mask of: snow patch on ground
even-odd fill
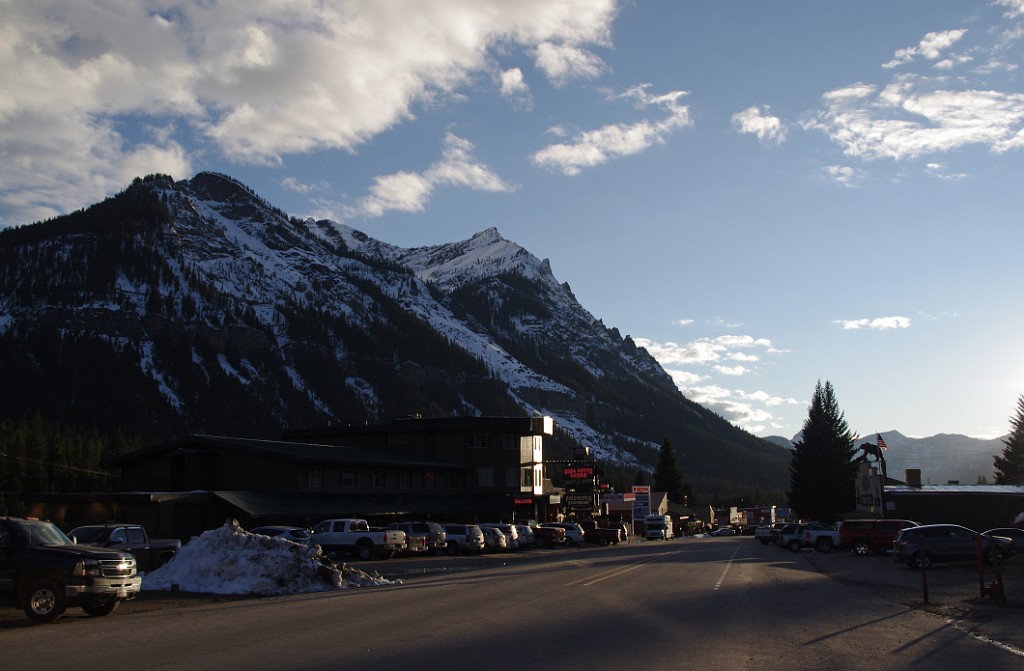
[[[167,591],[178,590],[186,592],[221,594],[285,595],[364,587],[401,584],[400,580],[393,581],[343,565],[319,561],[320,546],[303,546],[288,540],[250,533],[238,527],[227,525],[208,531],[184,544],[171,561],[143,577],[142,590]]]

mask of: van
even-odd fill
[[[644,521],[644,532],[646,540],[667,540],[674,536],[672,521],[670,515],[647,515]]]

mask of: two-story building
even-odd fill
[[[222,524],[226,517],[235,517],[246,528],[269,523],[308,526],[330,517],[361,517],[382,525],[397,519],[431,519],[441,521],[480,521],[549,518],[548,501],[543,495],[543,437],[553,435],[552,418],[471,418],[404,419],[381,425],[348,425],[289,432],[283,441],[197,435],[121,455],[104,464],[120,471],[121,492],[110,494],[37,494],[25,496],[28,514],[46,517],[65,527],[114,519],[145,524],[153,535],[187,538]]]

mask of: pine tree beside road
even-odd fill
[[[995,484],[1024,485],[1024,394],[1018,398],[1016,414],[1010,419],[1011,431],[1008,437],[1003,440],[1005,447],[1001,456],[994,456],[995,476]]]

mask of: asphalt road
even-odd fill
[[[1024,663],[1022,652],[975,637],[944,614],[939,599],[953,599],[963,609],[957,589],[969,594],[978,584],[962,566],[933,572],[933,603],[924,609],[913,589],[920,577],[882,557],[856,558],[845,553],[795,554],[742,537],[641,543],[575,551],[529,551],[517,556],[380,562],[372,566],[384,575],[404,573],[402,585],[267,599],[144,599],[109,618],[88,618],[73,610],[54,625],[39,626],[6,619],[0,625],[4,669],[97,669],[121,666],[137,669],[382,669],[449,670],[702,668],[731,670],[830,669],[884,671],[890,669],[1020,669]],[[863,579],[876,574],[903,586],[900,591],[887,588],[883,580]]]

